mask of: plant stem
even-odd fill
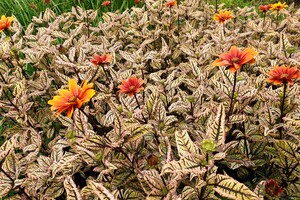
[[[201,189],[199,196],[198,200],[199,199],[200,200],[204,199],[204,196],[206,188],[207,185],[204,185]],[[207,165],[206,167],[206,172],[204,173],[203,180],[204,181],[206,182],[207,177],[208,173],[208,167]],[[206,160],[208,166],[209,159],[209,156],[207,152],[206,155]]]
[[[112,141],[107,137],[105,133],[102,132],[105,132],[105,128],[104,130],[105,127],[100,124],[98,124],[102,126],[102,128],[98,127],[97,122],[93,117],[89,115],[81,108],[78,109],[88,118],[88,122],[92,125],[94,131],[100,135],[100,136],[104,136],[110,143]]]
[[[134,94],[134,97],[137,103],[139,109],[142,111],[142,110],[138,101],[136,94]],[[141,114],[143,118],[145,123],[147,123],[147,121],[145,117],[141,111]]]
[[[263,12],[263,24],[262,24],[264,28],[265,19],[266,15],[266,12]]]
[[[107,79],[108,82],[109,80],[109,78],[103,64],[101,64],[101,66],[104,72]]]
[[[287,84],[288,83],[284,82],[283,95],[281,102],[280,108],[280,112],[279,123],[282,123],[283,121],[283,117],[285,116],[284,111],[284,104],[286,96]],[[280,139],[283,139],[283,127],[280,127],[279,130],[280,135]]]
[[[90,81],[94,81],[93,80],[97,74],[99,69],[99,66],[96,66],[97,68],[95,72],[90,80]]]
[[[215,11],[217,14],[218,10],[218,2],[219,1],[215,0]]]
[[[234,74],[234,81],[232,93],[230,101],[230,105],[229,110],[227,117],[227,120],[225,121],[229,122],[229,118],[231,115],[233,111],[234,96],[236,86],[237,78],[237,70]]]

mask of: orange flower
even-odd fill
[[[102,3],[103,4],[101,5],[106,7],[110,5],[112,3],[109,1],[105,1]]]
[[[218,21],[223,24],[224,22],[233,18],[233,16],[231,12],[232,11],[224,11],[220,10],[218,14],[217,12],[213,17],[214,20],[217,21]]]
[[[165,6],[170,8],[175,6],[176,4],[177,6],[177,1],[173,0],[174,1],[169,1],[165,3]]]
[[[95,65],[106,64],[111,62],[112,58],[113,57],[109,54],[101,55],[101,56],[97,54],[95,54],[93,59],[89,60]]]
[[[122,84],[117,87],[120,89],[120,93],[124,93],[129,94],[129,95],[131,98],[134,94],[139,93],[139,92],[145,88],[141,87],[144,82],[142,79],[139,79],[134,76],[135,77],[131,77],[126,80],[122,80]]]
[[[48,104],[52,105],[51,110],[57,110],[55,113],[60,114],[66,110],[67,110],[67,115],[70,119],[71,117],[75,107],[79,108],[83,105],[81,104],[88,102],[95,94],[95,90],[91,88],[93,88],[93,83],[86,84],[88,83],[85,80],[82,86],[78,86],[76,81],[75,79],[71,79],[70,81],[69,79],[69,89],[62,89],[58,91],[59,95],[58,96],[54,96],[53,99],[48,101]]]
[[[220,58],[212,63],[213,66],[226,66],[230,67],[229,70],[233,73],[235,72],[242,67],[242,65],[246,64],[247,63],[255,63],[255,59],[254,58],[258,53],[252,49],[251,48],[247,48],[242,51],[237,48],[238,47],[232,46],[230,49],[230,51],[219,55]]]
[[[278,197],[285,191],[277,184],[279,183],[275,180],[271,179],[269,180],[267,180],[265,184],[265,189],[266,193],[272,197]]]
[[[139,4],[140,2],[140,0],[135,0],[135,4]]]
[[[288,7],[288,4],[287,6],[285,1],[283,4],[279,1],[280,2],[270,5],[273,7],[271,9],[275,12],[281,11],[282,10],[286,7]]]
[[[272,6],[269,4],[267,5],[261,5],[260,4],[259,9],[261,12],[265,12],[269,11]]]
[[[14,19],[14,17],[7,17],[4,15],[1,16],[0,25],[0,32],[6,29],[10,28],[11,24]]]
[[[286,67],[287,66],[275,66],[274,69],[269,72],[270,79],[269,77],[267,80],[267,82],[273,82],[274,85],[277,85],[283,83],[289,83],[291,86],[293,83],[292,79],[300,78],[300,70],[297,69],[297,66],[290,68],[290,66]]]

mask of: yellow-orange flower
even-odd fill
[[[276,12],[283,10],[285,7],[288,7],[288,5],[286,5],[286,2],[282,3],[279,1],[280,2],[271,5],[271,9]]]
[[[2,31],[6,29],[10,28],[11,24],[14,19],[14,17],[7,17],[4,15],[1,16],[0,25],[0,31]]]
[[[233,18],[233,16],[231,12],[232,11],[224,11],[220,10],[218,14],[217,12],[213,17],[213,19],[216,21],[220,21],[218,22],[223,24],[224,22]]]
[[[120,93],[123,93],[128,94],[131,98],[134,94],[139,93],[139,92],[145,88],[141,87],[144,82],[142,79],[139,79],[134,76],[135,77],[131,77],[126,80],[122,80],[122,84],[117,87],[120,89]]]
[[[269,72],[269,76],[270,76],[267,80],[267,82],[274,83],[272,84],[277,85],[283,83],[288,83],[291,85],[293,84],[293,80],[291,79],[295,79],[300,78],[300,70],[297,69],[297,66],[290,68],[290,66],[275,66],[274,69]]]
[[[75,79],[71,79],[68,84],[69,88],[70,89],[62,89],[58,91],[59,95],[53,97],[53,99],[48,101],[48,104],[52,105],[51,110],[57,110],[56,113],[59,114],[67,110],[67,115],[70,119],[71,117],[75,107],[79,108],[83,105],[81,104],[88,102],[95,94],[95,90],[91,88],[93,88],[93,83],[87,83],[87,81],[84,81],[82,86],[78,86],[76,81]]]
[[[219,54],[219,59],[213,62],[212,65],[215,66],[228,66],[230,71],[233,73],[235,72],[242,67],[242,65],[249,63],[255,63],[255,59],[254,58],[258,53],[254,50],[250,48],[247,48],[242,51],[237,48],[238,47],[232,46],[229,52],[223,53],[220,56]]]
[[[170,8],[176,5],[177,5],[177,1],[173,0],[174,1],[169,1],[165,3],[165,6]]]

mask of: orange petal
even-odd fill
[[[229,51],[230,54],[232,58],[237,57],[239,58],[241,54],[241,52],[236,46],[232,46]]]
[[[250,60],[252,60],[258,53],[257,52],[250,48],[247,48],[243,50],[241,54],[241,60],[240,64],[243,65],[241,64],[245,64],[247,63],[251,61],[251,62],[254,62]]]
[[[226,63],[226,60],[220,59],[216,60],[211,64],[214,66],[226,66],[231,64],[228,64],[228,60]]]
[[[233,66],[232,66],[229,68],[230,72],[234,73],[238,70]]]
[[[90,100],[95,94],[96,93],[95,90],[91,89],[87,90],[83,95],[83,96],[80,100],[83,102],[81,103],[85,103],[89,101],[90,101]]]
[[[70,79],[69,82],[68,86],[69,84],[69,90],[71,91],[74,96],[78,96],[78,89],[79,91],[77,83],[75,79]]]
[[[73,97],[73,95],[69,90],[65,89],[61,89],[58,91],[60,95],[64,98],[68,100],[72,95]]]
[[[70,119],[71,118],[74,110],[74,107],[72,106],[68,108],[67,115]]]

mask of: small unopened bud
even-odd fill
[[[147,160],[147,164],[151,167],[153,167],[157,165],[158,164],[158,160],[157,156],[156,156],[153,154],[152,154],[148,156]]]
[[[194,103],[195,101],[195,97],[193,96],[188,96],[187,99],[190,103]]]
[[[102,154],[100,152],[95,155],[95,160],[97,161],[101,161],[102,159]]]
[[[123,108],[120,104],[117,108],[118,111],[121,112],[123,111]]]
[[[201,146],[201,149],[205,152],[211,152],[215,151],[216,145],[214,141],[210,139],[204,139],[201,143],[200,148]]]
[[[133,114],[130,110],[128,113],[128,117],[131,118],[132,118]]]

